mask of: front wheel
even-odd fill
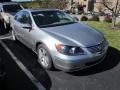
[[[38,46],[37,50],[38,58],[38,62],[43,68],[48,69],[52,69],[53,65],[52,63],[52,59],[45,45],[42,44]]]

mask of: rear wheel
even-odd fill
[[[53,65],[52,63],[52,59],[45,45],[42,44],[38,46],[37,50],[38,58],[38,62],[43,68],[48,69],[52,69]]]

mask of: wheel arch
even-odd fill
[[[40,42],[37,42],[35,48],[36,52],[37,51],[38,46],[44,43]]]
[[[37,53],[37,50],[38,46],[42,44],[46,47],[47,51],[49,54],[51,58],[52,66],[52,70],[54,68],[55,64],[54,63],[52,53],[51,55],[49,48],[48,50],[48,46],[44,43],[39,41],[39,42],[36,43],[36,48],[35,46],[36,50]]]

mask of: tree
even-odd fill
[[[98,12],[101,12],[103,8],[103,4],[99,3],[96,3],[95,6],[97,8]]]
[[[116,22],[116,18],[117,16],[120,12],[120,0],[102,0],[102,2],[105,7],[112,12],[112,26],[114,29]]]
[[[80,4],[77,6],[78,12],[79,13],[81,14],[84,13],[84,6],[81,4]]]

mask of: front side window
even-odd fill
[[[19,13],[17,13],[16,17],[15,15],[15,20],[19,22],[21,22],[22,14],[20,11]]]
[[[34,20],[38,27],[47,27],[56,26],[68,24],[75,23],[75,20],[72,18],[67,14],[61,11],[40,11],[38,12],[33,12],[32,15]]]
[[[19,13],[15,16],[15,20],[16,20],[21,23],[24,24],[30,24],[31,26],[31,19],[29,13],[25,11],[23,11]]]

